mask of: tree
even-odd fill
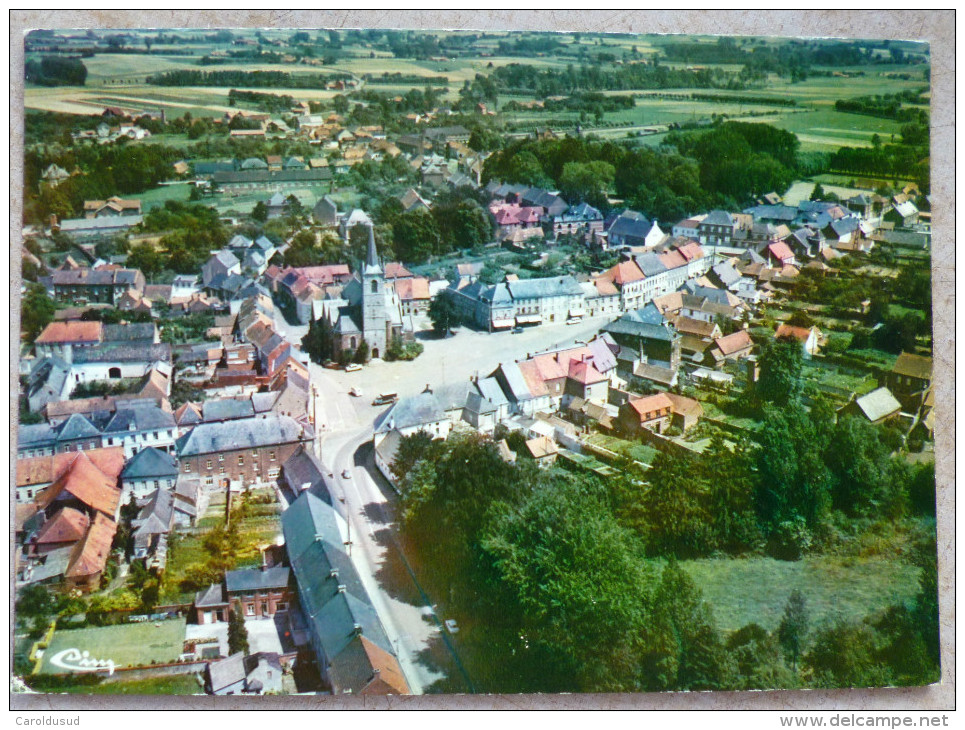
[[[814,201],[824,201],[826,194],[821,184],[820,183],[816,183],[810,196],[809,200]]]
[[[664,665],[672,670],[663,680],[668,683],[665,687],[644,685],[646,689],[706,690],[727,688],[730,682],[730,670],[721,638],[709,607],[703,600],[700,590],[675,559],[671,559],[665,567],[653,599],[652,626],[665,635],[658,645],[666,647],[671,653]]]
[[[460,316],[457,308],[450,298],[441,293],[431,300],[428,310],[428,315],[432,323],[433,331],[438,335],[448,336],[452,328],[460,325]]]
[[[441,238],[436,220],[430,212],[423,209],[417,209],[410,212],[399,214],[392,225],[394,247],[396,255],[401,261],[416,263],[423,263],[432,255],[440,251],[441,247]]]
[[[44,286],[32,283],[27,285],[27,290],[23,297],[21,309],[21,329],[28,343],[32,343],[43,330],[53,319],[56,309],[54,302],[50,299]]]
[[[803,357],[801,345],[795,340],[766,341],[762,343],[759,360],[760,364],[760,375],[755,387],[755,394],[760,401],[778,406],[784,406],[799,400],[803,387]]]
[[[301,341],[303,350],[308,354],[312,361],[321,364],[330,359],[334,348],[334,338],[333,325],[324,313],[319,319],[314,319],[310,322],[308,331]]]
[[[267,206],[264,201],[258,201],[253,208],[251,215],[251,218],[257,221],[264,222],[267,220],[268,214]]]
[[[785,606],[784,613],[777,632],[780,644],[792,668],[796,668],[799,659],[803,650],[808,631],[809,618],[803,594],[795,588],[790,594]]]
[[[517,620],[515,647],[518,654],[538,657],[546,671],[540,679],[545,691],[564,690],[595,691],[624,691],[634,688],[631,680],[647,612],[639,593],[647,584],[647,574],[633,550],[630,534],[616,523],[601,499],[576,479],[557,478],[550,484],[540,485],[516,509],[503,509],[491,529],[481,539],[486,558],[507,592],[507,603],[502,605],[503,613]],[[592,579],[587,581],[587,567],[592,565]]]
[[[394,459],[389,468],[400,483],[404,482],[407,475],[420,460],[430,454],[434,440],[431,434],[424,430],[420,430],[415,433],[405,436],[401,439]]]
[[[131,248],[126,261],[127,267],[138,269],[149,279],[157,275],[162,271],[164,263],[162,255],[149,243],[142,243]]]
[[[616,171],[613,165],[603,161],[594,161],[585,163],[575,162],[569,162],[564,165],[560,177],[560,191],[565,199],[573,201],[582,201],[597,207],[606,206],[608,192],[613,186]]]
[[[641,497],[641,505],[649,530],[646,536],[648,552],[653,555],[673,555],[679,557],[687,557],[701,553],[706,533],[701,528],[707,522],[697,492],[701,485],[694,478],[693,462],[687,458],[661,451],[656,456],[646,477],[650,487]]]
[[[804,657],[803,664],[813,673],[813,684],[818,687],[831,688],[884,686],[890,683],[887,669],[875,658],[876,638],[874,631],[863,623],[842,619],[817,631],[812,647]]]
[[[228,652],[230,656],[241,651],[246,656],[249,652],[248,635],[240,604],[236,603],[234,607],[230,608],[228,612]]]
[[[369,361],[370,353],[370,347],[366,340],[362,339],[359,343],[352,360],[356,363],[363,364]]]
[[[795,686],[794,679],[783,661],[780,644],[775,636],[756,623],[751,623],[732,633],[727,639],[726,648],[733,660],[735,672],[734,688],[742,690],[788,688]]]

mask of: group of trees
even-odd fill
[[[616,144],[571,137],[559,140],[522,140],[513,142],[486,159],[483,182],[493,179],[561,190],[572,204],[582,199],[605,209],[608,194],[614,193],[628,205],[660,220],[678,220],[685,216],[717,207],[737,209],[748,199],[772,190],[784,190],[797,174],[797,152],[799,144],[795,135],[768,125],[727,122],[707,131],[692,133],[675,132],[668,135],[667,143],[676,146],[678,153],[644,147],[630,149]]]
[[[848,99],[840,99],[835,102],[835,110],[895,120],[901,122],[915,122],[928,127],[929,114],[925,108],[903,106],[907,103],[927,105],[927,100],[921,96],[927,89],[911,90],[890,94],[867,96]]]
[[[25,62],[25,79],[27,83],[43,86],[84,86],[87,75],[87,68],[79,58],[66,56],[44,56],[38,60],[30,59]]]
[[[229,70],[203,71],[183,69],[155,74],[147,78],[148,83],[161,86],[197,86],[255,88],[287,88],[323,89],[338,76],[302,73],[296,74],[279,71],[251,71]]]
[[[845,686],[854,672],[870,684],[933,681],[937,666],[937,625],[931,621],[934,585],[924,571],[922,589],[913,606],[897,606],[864,622],[811,627],[804,595],[790,595],[782,623],[771,632],[753,623],[727,635],[718,629],[711,607],[674,555],[687,551],[687,532],[700,531],[677,493],[690,490],[689,468],[674,470],[673,458],[654,463],[644,479],[628,470],[615,480],[539,467],[531,460],[504,463],[493,441],[479,434],[453,435],[444,443],[419,432],[401,440],[393,470],[400,483],[402,536],[417,550],[433,590],[449,597],[447,611],[470,616],[486,628],[485,645],[493,675],[477,677],[491,691],[635,691],[737,689],[807,686]],[[721,535],[741,535],[743,515],[754,521],[749,485],[730,472],[732,464],[718,464],[724,454],[717,450],[700,468],[715,471],[705,519]],[[860,659],[831,656],[826,649],[837,638],[861,647]],[[901,658],[900,647],[912,647],[916,659],[910,665]],[[737,510],[726,490],[743,492],[743,503]]]

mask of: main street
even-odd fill
[[[433,338],[425,321],[419,339],[425,346],[424,353],[412,362],[386,362],[376,359],[357,372],[326,369],[312,362],[309,366],[316,428],[316,451],[324,466],[331,471],[336,486],[335,503],[345,519],[350,533],[349,552],[398,656],[412,692],[419,693],[446,676],[446,670],[426,658],[436,639],[442,638],[456,666],[460,666],[455,649],[439,624],[445,617],[436,615],[396,539],[395,495],[375,468],[370,446],[375,418],[387,408],[372,406],[372,399],[379,393],[392,391],[404,397],[416,394],[428,384],[436,387],[490,374],[500,363],[512,361],[541,351],[574,345],[593,337],[610,318],[600,317],[573,325],[557,324],[535,327],[518,334],[478,332],[462,328],[448,338]],[[289,324],[278,316],[276,330],[294,344],[300,342],[308,327]],[[348,394],[351,387],[363,392],[359,398]],[[464,675],[462,681],[472,686]]]

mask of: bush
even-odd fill
[[[779,523],[772,534],[768,543],[768,553],[774,557],[781,560],[795,561],[800,559],[810,549],[812,542],[812,535],[806,524],[805,518],[799,517]]]

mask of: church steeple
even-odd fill
[[[374,226],[370,223],[368,226],[368,244],[366,266],[368,267],[380,268],[379,260],[378,260],[374,235]]]

